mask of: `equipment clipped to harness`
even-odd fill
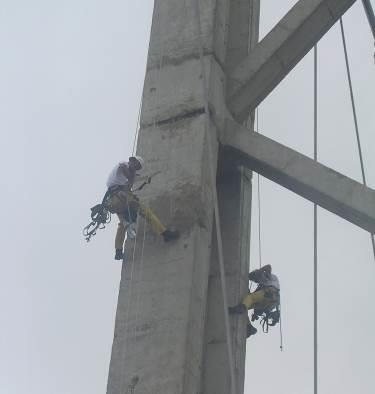
[[[83,234],[87,242],[89,242],[91,238],[95,235],[98,229],[104,229],[106,224],[110,223],[111,219],[111,214],[107,206],[107,202],[111,195],[112,191],[108,190],[105,194],[100,204],[98,204],[91,208],[91,221],[83,230]]]
[[[83,235],[88,243],[94,235],[95,236],[98,229],[104,229],[106,224],[110,223],[111,219],[111,213],[110,208],[108,202],[112,195],[118,191],[123,189],[123,186],[117,185],[107,190],[102,200],[101,204],[98,204],[91,208],[91,221],[83,230]],[[134,228],[134,224],[137,219],[137,211],[133,211],[128,208],[128,211],[124,213],[126,219],[129,223],[128,228],[128,236],[134,239],[136,232]],[[141,190],[147,185],[151,183],[152,178],[157,175],[162,171],[158,171],[148,176],[138,180],[145,180],[139,187],[132,191],[133,193]],[[138,200],[137,196],[133,195],[134,199]]]
[[[269,333],[269,329],[270,325],[272,327],[279,323],[280,319],[280,310],[278,305],[275,309],[271,311],[263,310],[254,310],[251,320],[253,322],[256,320],[261,319],[260,324],[264,333]]]
[[[110,223],[111,219],[111,214],[106,207],[105,204],[101,203],[102,204],[98,204],[91,208],[91,217],[92,221],[83,229],[83,234],[87,242],[89,242],[91,238],[95,235],[98,229],[104,229],[106,224]]]

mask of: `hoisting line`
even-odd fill
[[[340,16],[340,21],[341,33],[343,45],[347,74],[348,81],[350,92],[352,110],[355,128],[356,137],[358,150],[362,177],[362,181],[363,185],[367,187],[363,157],[359,131],[355,102],[352,84],[350,67],[349,63],[346,43],[344,27],[342,18]],[[375,262],[375,243],[374,234],[370,233],[370,236],[372,244],[374,259]]]
[[[317,322],[318,316],[318,255],[317,224],[317,204],[314,204],[314,394],[318,394],[318,326]],[[318,91],[317,80],[317,60],[318,56],[317,45],[315,45],[314,48],[314,161],[317,162],[317,147],[318,141],[317,136],[318,116],[317,95]]]
[[[224,315],[226,333],[227,349],[229,362],[231,382],[231,394],[236,394],[237,392],[236,388],[235,371],[233,353],[230,329],[228,307],[226,282],[224,261],[220,217],[216,184],[216,178],[213,166],[213,156],[211,148],[210,123],[209,103],[207,79],[204,61],[203,44],[202,29],[200,15],[200,0],[194,0],[196,15],[198,24],[199,46],[199,54],[202,72],[202,78],[204,98],[205,120],[205,130],[207,137],[209,166],[211,180],[214,204],[214,212],[216,228],[216,233],[218,248],[218,253],[223,301]]]

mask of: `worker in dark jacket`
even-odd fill
[[[255,270],[249,273],[249,280],[258,284],[258,285],[255,291],[246,295],[238,305],[229,308],[229,314],[241,314],[246,312],[251,309],[254,309],[258,314],[261,312],[268,312],[279,306],[280,300],[280,284],[277,276],[273,274],[271,265],[265,265],[264,267]],[[249,320],[248,325],[248,336],[255,334],[257,331],[255,327],[253,327]]]
[[[177,231],[173,231],[166,228],[152,210],[139,202],[139,200],[132,192],[132,188],[136,178],[137,174],[144,166],[144,160],[139,156],[131,156],[128,162],[120,162],[111,172],[107,181],[107,185],[109,192],[109,197],[106,203],[109,211],[118,215],[119,221],[115,242],[115,247],[116,251],[115,256],[115,260],[122,260],[124,256],[123,253],[123,245],[125,238],[126,231],[129,231],[129,226],[136,222],[138,212],[149,222],[153,230],[159,235],[161,235],[166,242],[177,239],[179,235]]]

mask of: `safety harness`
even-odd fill
[[[280,319],[280,307],[278,304],[276,307],[271,310],[263,310],[255,309],[251,318],[252,323],[253,322],[260,319],[260,324],[264,333],[269,333],[269,329],[270,325],[272,327],[279,323]]]
[[[275,298],[275,305],[268,308],[255,308],[251,320],[252,322],[256,321],[260,319],[260,324],[264,333],[268,333],[270,325],[272,327],[279,323],[280,319],[280,301],[279,290],[273,287],[265,291],[265,297],[270,299]],[[256,290],[257,291],[265,288],[265,286],[259,284]]]
[[[83,235],[88,243],[94,235],[95,236],[98,229],[104,229],[106,224],[109,224],[111,221],[111,211],[108,203],[111,197],[118,192],[124,190],[129,191],[126,186],[117,185],[109,188],[106,192],[100,204],[98,204],[91,208],[91,221],[88,225],[83,228]],[[141,190],[147,185],[151,183],[152,178],[156,175],[160,173],[160,171],[157,171],[146,178],[144,182],[140,186],[130,192],[136,192]],[[130,221],[136,221],[133,214],[129,211],[128,213]],[[135,195],[134,198],[138,198]]]

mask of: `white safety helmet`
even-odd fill
[[[141,166],[141,170],[144,166],[144,159],[140,156],[133,156],[129,158],[129,160],[132,159],[138,161]]]

